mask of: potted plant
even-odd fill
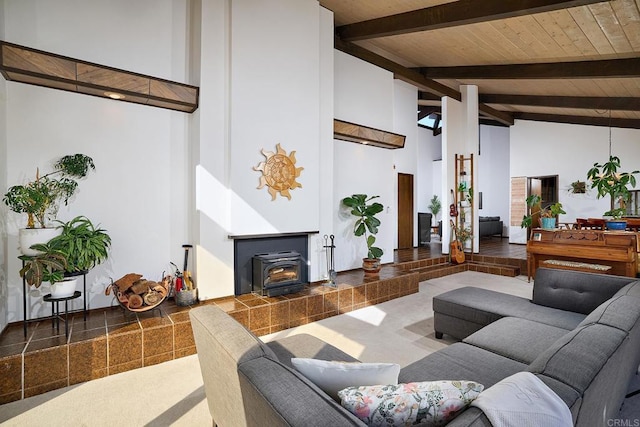
[[[441,203],[437,195],[433,195],[432,199],[430,201],[430,205],[429,203],[428,208],[432,213],[434,217],[434,222],[437,222],[437,216],[441,210]]]
[[[582,194],[586,193],[586,182],[584,181],[577,180],[571,183],[570,182],[570,187],[568,191],[573,194]]]
[[[21,214],[27,214],[27,224],[26,229],[20,229],[20,244],[21,252],[25,255],[33,256],[38,254],[30,249],[33,244],[46,242],[56,235],[55,229],[47,228],[48,219],[55,219],[61,202],[67,204],[71,196],[75,193],[78,184],[75,179],[84,177],[90,169],[96,169],[91,157],[81,154],[63,156],[54,164],[54,171],[41,176],[37,167],[35,180],[23,185],[17,185],[10,187],[3,197],[3,202],[14,212]]]
[[[456,238],[461,244],[464,249],[465,246],[467,241],[469,241],[473,236],[470,228],[466,227],[463,223],[459,224],[461,225],[455,226],[455,232]]]
[[[557,216],[561,214],[566,214],[561,203],[557,202],[548,206],[543,209],[541,205],[542,200],[540,196],[536,194],[534,194],[527,197],[526,202],[530,210],[529,214],[524,216],[520,226],[523,228],[530,228],[533,224],[533,217],[536,213],[540,212],[540,219],[542,228],[547,229],[554,229]]]
[[[346,197],[341,201],[344,205],[351,209],[351,214],[357,218],[354,227],[354,236],[364,236],[367,244],[367,257],[363,259],[363,268],[366,275],[376,275],[381,269],[380,259],[383,254],[383,249],[374,246],[376,240],[376,236],[381,221],[374,216],[383,211],[383,205],[377,202],[369,203],[380,196],[373,196],[369,197],[364,194],[354,194],[350,197]]]
[[[66,261],[66,265],[65,272],[67,276],[82,274],[108,259],[108,253],[111,243],[111,239],[104,229],[97,227],[85,216],[79,216],[65,223],[57,220],[62,233],[49,241],[48,245],[54,250],[64,254]]]
[[[45,282],[51,283],[51,296],[54,298],[62,298],[70,296],[75,292],[77,280],[76,278],[65,278],[64,273],[67,267],[67,263],[65,255],[60,251],[51,247],[48,243],[38,243],[33,245],[34,249],[37,251],[37,255],[31,256],[23,255],[19,257],[23,262],[23,266],[19,272],[20,275],[28,285],[38,288]]]
[[[609,155],[609,162],[601,164],[594,163],[593,167],[587,172],[587,177],[591,182],[591,187],[597,190],[597,199],[609,195],[611,200],[610,210],[604,213],[605,216],[613,216],[615,221],[607,221],[607,227],[614,229],[626,229],[626,221],[622,221],[621,218],[626,212],[626,204],[629,199],[630,194],[628,186],[635,187],[636,183],[636,179],[634,175],[640,173],[640,171],[636,170],[631,172],[617,172],[621,166],[619,157]],[[616,200],[619,206],[616,208]],[[617,222],[617,224],[611,224],[611,222]]]

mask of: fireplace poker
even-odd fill
[[[336,277],[337,279],[337,274],[334,267],[334,251],[335,247],[334,240],[334,236],[333,234],[329,236],[331,241],[330,250],[330,263],[331,267],[329,273],[329,277],[331,282],[335,285]]]

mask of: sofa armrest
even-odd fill
[[[536,304],[578,313],[588,314],[626,285],[636,280],[630,277],[615,276],[603,274],[543,268],[538,268],[535,277],[532,302]]]

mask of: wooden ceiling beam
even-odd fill
[[[621,59],[544,63],[496,65],[476,66],[444,67],[422,67],[419,71],[427,78],[436,79],[551,79],[570,78],[574,79],[581,78],[611,78],[640,77],[640,57]]]
[[[600,110],[640,111],[640,98],[632,97],[622,97],[560,96],[517,95],[499,94],[480,94],[479,97],[480,102],[491,104],[513,105],[538,106],[564,108],[594,109]]]
[[[546,12],[599,3],[604,0],[575,0],[569,1],[547,0],[460,0],[454,2],[350,24],[337,27],[336,32],[341,39],[347,41],[355,41],[451,27]]]
[[[602,117],[579,116],[546,114],[536,113],[517,112],[512,114],[515,119],[535,121],[586,125],[611,127],[640,129],[640,119],[629,119]]]

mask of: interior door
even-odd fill
[[[542,183],[541,179],[533,178],[529,178],[529,189],[528,194],[529,196],[533,195],[537,195],[542,197]],[[531,207],[532,223],[532,228],[540,227],[540,206],[536,205]]]
[[[412,174],[406,174],[398,173],[398,249],[413,248],[414,226],[414,221],[413,180],[414,178]]]

